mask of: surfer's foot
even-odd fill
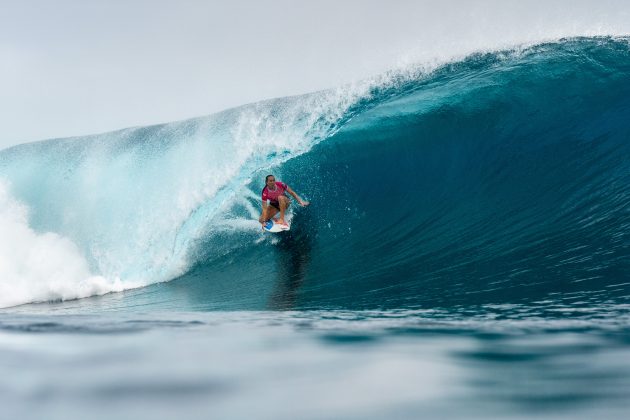
[[[275,223],[279,224],[284,225],[286,226],[287,224],[285,220],[284,219],[280,219]]]

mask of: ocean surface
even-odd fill
[[[47,140],[0,150],[0,403],[10,418],[272,418],[624,418],[630,416],[630,40],[626,37],[570,38],[500,51],[482,52],[439,64],[410,66],[331,90],[249,104],[205,117],[82,137]],[[259,229],[260,191],[269,172],[312,203],[309,207],[291,206],[291,232],[268,234]]]

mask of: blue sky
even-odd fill
[[[0,0],[0,148],[28,141],[103,132],[127,127],[167,122],[207,114],[249,102],[334,87],[402,65],[447,59],[481,49],[500,48],[520,43],[577,35],[630,35],[630,2],[615,0],[554,0],[416,1],[323,0],[315,1],[207,1],[119,0],[101,1],[79,0]]]

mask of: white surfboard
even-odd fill
[[[263,229],[269,232],[274,233],[290,230],[290,226],[288,224],[286,225],[279,224],[274,222],[274,220],[269,220],[263,227]]]

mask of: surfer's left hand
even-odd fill
[[[305,207],[309,205],[311,203],[307,201],[300,201],[299,205],[300,204],[303,207]]]

